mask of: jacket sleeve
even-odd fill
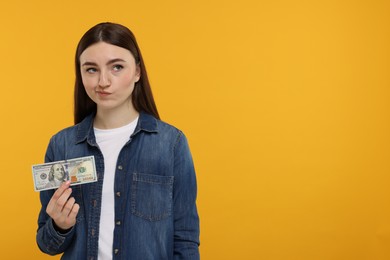
[[[196,204],[197,188],[195,172],[192,157],[189,149],[187,139],[181,131],[174,147],[174,174],[175,178],[173,195],[174,211],[174,259],[198,260],[200,258],[199,253],[199,219]]]
[[[38,219],[38,228],[37,232],[36,239],[38,246],[42,252],[52,255],[63,253],[68,246],[71,242],[74,235],[74,226],[71,230],[64,234],[58,232],[54,227],[52,219],[48,216],[46,212],[46,208],[51,198],[54,193],[54,190],[48,190],[46,191],[41,191],[40,194],[41,208]],[[52,138],[47,149],[45,159],[45,163],[54,161],[54,156],[56,147],[56,143],[54,138]]]

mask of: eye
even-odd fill
[[[123,69],[123,66],[121,65],[114,65],[113,68],[114,71],[119,71]]]
[[[88,73],[92,74],[98,71],[97,70],[96,68],[89,67],[91,68],[87,68],[84,70]]]

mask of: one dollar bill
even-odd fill
[[[42,164],[33,165],[32,170],[34,183],[34,187],[35,191],[40,191],[58,188],[63,182],[70,180],[72,185],[76,185],[81,184],[95,182],[97,181],[97,177],[94,156],[84,157],[71,159],[62,161],[59,161]]]

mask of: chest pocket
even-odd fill
[[[163,176],[137,173],[133,173],[132,177],[131,202],[131,210],[132,214],[150,221],[158,221],[169,217],[172,213],[172,207],[173,201],[172,197],[173,189],[174,176]]]

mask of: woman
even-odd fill
[[[125,26],[111,23],[102,23],[93,27],[81,38],[76,51],[75,116],[75,125],[61,131],[51,138],[44,161],[49,162],[92,155],[95,157],[98,182],[71,187],[68,181],[55,191],[44,191],[40,193],[42,207],[38,221],[37,244],[42,251],[52,255],[63,253],[62,259],[199,259],[199,222],[196,205],[196,179],[192,159],[185,136],[181,131],[159,120],[159,116],[152,94],[143,60],[134,36]]]

